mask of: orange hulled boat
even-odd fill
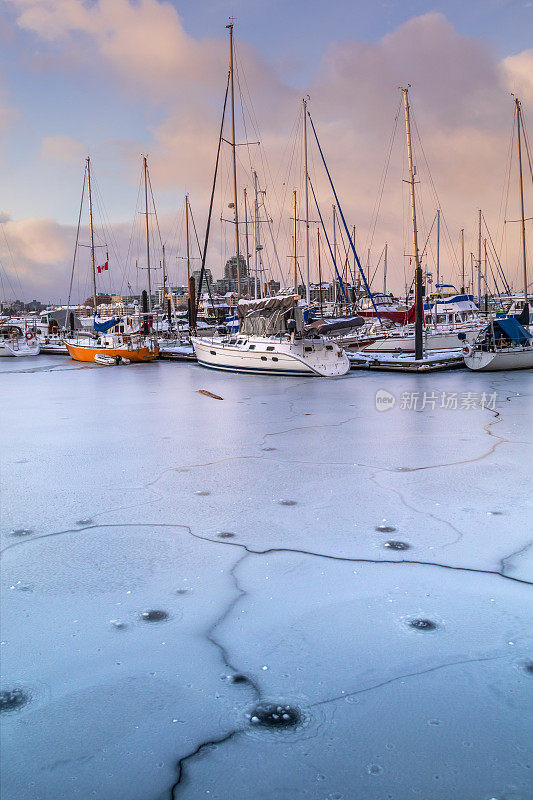
[[[153,361],[159,356],[159,349],[156,338],[151,333],[152,324],[150,276],[150,245],[148,231],[148,204],[146,208],[147,255],[149,292],[142,292],[142,311],[139,315],[138,330],[134,330],[129,319],[125,321],[117,317],[102,320],[98,313],[97,273],[108,270],[108,256],[103,266],[96,266],[92,207],[90,158],[86,158],[85,180],[87,187],[88,201],[94,318],[93,325],[94,330],[89,334],[81,335],[73,330],[66,334],[63,340],[69,354],[74,360],[108,365],[133,362],[138,363]],[[148,181],[146,156],[143,160],[146,199]],[[79,223],[74,262],[76,261],[79,233]]]
[[[155,360],[159,354],[159,348],[153,338],[139,334],[110,334],[95,338],[65,339],[65,344],[70,355],[74,360],[85,362],[95,362],[95,356],[104,355],[132,362],[146,362]]]

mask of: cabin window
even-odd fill
[[[210,353],[212,355],[216,355],[216,351],[211,350]]]
[[[233,338],[229,340],[229,344],[232,345],[234,345],[236,342],[237,341],[236,338]]]
[[[272,361],[277,362],[279,360],[278,357],[273,356],[272,359]]]
[[[309,346],[305,346],[307,347],[304,347],[304,351],[307,352],[311,352],[313,348]]]
[[[261,356],[261,360],[263,361],[267,361],[267,357],[265,356]]]
[[[267,346],[266,350],[269,351],[273,351],[275,348],[272,346]]]
[[[325,349],[330,351],[333,350],[333,346],[331,345],[326,345],[326,348]]]
[[[239,339],[237,342],[238,345],[242,345],[243,344],[243,340]]]
[[[255,349],[255,344],[254,346],[253,344],[249,346],[250,351],[251,350]]]

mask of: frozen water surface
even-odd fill
[[[531,725],[526,713],[533,686],[533,647],[531,641],[533,406],[530,372],[483,374],[455,372],[421,376],[356,372],[336,380],[238,376],[206,371],[192,364],[159,363],[110,369],[77,364],[66,358],[42,356],[35,360],[2,359],[2,519],[1,746],[3,800],[56,800],[97,797],[101,800],[227,799],[448,800],[525,800],[532,795]],[[402,392],[497,394],[495,409],[426,407],[421,411],[402,407]],[[381,388],[396,396],[395,408],[378,413],[374,397]]]

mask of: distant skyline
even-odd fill
[[[331,3],[248,0],[167,3],[156,0],[1,0],[0,31],[0,153],[2,168],[0,199],[3,232],[0,236],[0,299],[65,299],[69,279],[85,156],[90,153],[110,226],[122,261],[130,249],[130,268],[120,273],[119,291],[132,276],[130,231],[135,212],[141,153],[148,153],[164,240],[175,242],[168,274],[174,283],[182,266],[179,234],[184,192],[188,192],[203,236],[227,63],[227,19],[234,16],[238,59],[252,101],[245,113],[256,118],[264,152],[255,165],[265,186],[284,268],[289,254],[288,182],[298,188],[296,177],[283,171],[301,96],[307,95],[348,216],[360,233],[359,247],[364,250],[374,223],[372,214],[398,99],[398,85],[412,84],[412,101],[432,175],[450,232],[449,248],[456,246],[459,229],[465,226],[472,250],[476,209],[482,205],[495,234],[504,219],[501,207],[513,111],[511,90],[521,96],[526,124],[533,119],[532,2],[351,2],[340,0]],[[401,151],[400,143],[376,224],[371,262],[376,263],[385,239],[392,246],[391,287],[398,292],[404,283],[406,238],[401,193]],[[231,253],[231,236],[217,222],[209,264],[216,276]],[[512,230],[503,252],[510,279],[518,286],[519,270]],[[429,230],[436,200],[427,194],[425,214]],[[325,209],[332,203],[325,185],[317,178]],[[431,185],[421,162],[421,193]],[[251,187],[244,162],[238,179]],[[227,199],[219,195],[216,216]],[[511,182],[510,209],[515,201]],[[239,118],[240,141],[245,133]]]

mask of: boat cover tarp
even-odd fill
[[[496,338],[502,338],[502,334],[506,337],[517,343],[524,343],[529,341],[533,336],[520,324],[516,318],[512,317],[502,318],[493,322]]]
[[[104,322],[96,321],[100,318],[95,315],[94,320],[94,329],[98,332],[104,333],[108,331],[120,322],[121,322],[121,319],[117,317],[114,317]]]
[[[357,328],[362,326],[365,324],[365,320],[360,316],[355,316],[355,317],[340,319],[331,321],[319,320],[314,320],[313,322],[306,326],[306,330],[313,330],[321,334],[327,333],[339,330],[343,330]]]
[[[292,295],[282,295],[253,300],[240,300],[238,306],[238,314],[244,317],[248,312],[263,310],[279,310],[292,308],[298,301],[298,296]]]

